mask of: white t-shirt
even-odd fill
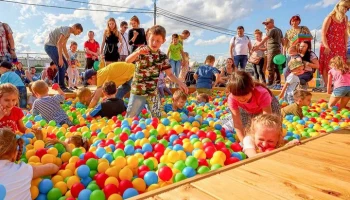
[[[30,191],[31,183],[33,176],[33,170],[32,166],[22,162],[20,164],[16,164],[7,160],[0,160],[0,184],[4,185],[6,189],[6,193],[5,200],[12,200],[16,199],[25,200],[31,200],[31,195]]]
[[[293,95],[295,90],[296,90],[297,86],[300,84],[300,80],[299,77],[292,73],[290,73],[287,77],[286,81],[289,85],[286,90],[286,94],[291,95]]]
[[[122,42],[122,49],[120,55],[124,55],[128,56],[131,51],[132,48],[131,47],[129,44],[128,33],[129,32],[125,31],[124,34],[121,34]],[[118,45],[120,46],[120,42]],[[129,49],[129,53],[128,51]]]
[[[244,35],[243,37],[235,36],[231,38],[230,44],[232,44],[234,45],[233,50],[233,54],[234,56],[241,55],[248,55],[249,49],[248,45],[250,42],[250,41],[249,37]]]
[[[251,136],[245,136],[243,139],[243,152],[248,149],[256,149],[254,142],[254,138]]]

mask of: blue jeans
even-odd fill
[[[146,109],[151,112],[152,117],[156,117],[160,118],[161,116],[161,112],[160,110],[161,106],[161,102],[158,94],[155,96],[143,96],[132,94],[130,94],[129,103],[128,102],[127,112],[126,116],[129,118],[132,118],[139,115],[144,107],[146,106]]]
[[[58,82],[59,86],[63,89],[66,88],[65,81],[65,75],[68,65],[68,64],[65,58],[63,57],[64,64],[62,65],[64,66],[59,66],[59,59],[58,50],[56,46],[53,46],[45,45],[45,51],[52,60],[55,63],[58,68],[58,72],[55,78],[55,82]]]
[[[126,82],[122,85],[118,87],[118,92],[117,90],[116,98],[123,99],[124,96],[129,92],[130,92],[131,88],[132,78],[130,80]]]
[[[27,91],[25,86],[16,86],[19,92],[19,107],[22,108],[26,109],[27,107]]]
[[[234,56],[234,63],[236,67],[240,70],[245,70],[246,65],[248,60],[248,56],[246,55],[238,55]]]
[[[307,83],[313,79],[313,73],[309,71],[305,71],[303,74],[299,75],[298,76],[300,80],[300,84],[302,85],[306,85]]]
[[[177,61],[170,59],[170,61],[169,61],[172,68],[172,70],[173,74],[177,77],[179,77],[180,72],[181,68],[181,60]]]

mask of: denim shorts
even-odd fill
[[[334,89],[332,95],[334,97],[350,97],[350,86],[342,86],[344,87],[339,87]]]

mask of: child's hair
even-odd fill
[[[212,55],[208,55],[205,60],[205,63],[210,63],[215,62],[215,57]]]
[[[42,80],[37,80],[39,81],[35,81],[32,85],[31,87],[33,92],[39,94],[39,95],[43,95],[48,92],[49,89],[47,84],[46,82]]]
[[[81,24],[79,23],[77,23],[72,26],[74,27],[82,32],[83,32],[83,28]]]
[[[303,100],[304,99],[308,96],[312,96],[312,93],[304,90],[296,90],[293,95],[294,99],[295,100],[299,100],[299,99]]]
[[[283,136],[282,131],[283,133],[282,125],[281,116],[280,116],[273,114],[262,114],[252,118],[248,127],[247,125],[246,133],[251,136],[254,137],[256,130],[257,125],[262,125],[260,126],[271,128],[277,130],[279,130],[279,140],[276,146],[278,146],[282,144],[283,140]]]
[[[186,35],[190,35],[190,31],[186,30],[183,30],[182,34]]]
[[[146,38],[148,38],[149,34],[150,27],[149,29],[148,27],[145,33]]]
[[[198,97],[204,99],[207,104],[209,101],[209,95],[205,93],[201,93],[197,95],[197,99]]]
[[[173,99],[176,101],[180,99],[183,100],[187,100],[187,96],[184,92],[180,90],[176,90],[173,95]]]
[[[112,95],[117,93],[117,89],[116,85],[113,81],[109,81],[104,83],[102,88],[104,92],[108,95]]]
[[[139,25],[140,25],[140,21],[138,17],[134,15],[134,16],[131,17],[130,21],[134,21]]]
[[[71,43],[70,47],[75,46],[79,45],[76,43],[78,42],[72,41],[71,41]]]
[[[9,83],[4,83],[6,84],[1,84],[0,87],[0,98],[6,93],[14,93],[18,96],[19,96],[19,92],[16,86],[13,85]]]
[[[17,161],[19,160],[22,154],[23,149],[23,145],[24,143],[22,139],[21,138],[17,139],[16,136],[15,132],[14,134],[10,129],[5,128],[1,128],[0,131],[0,159],[6,159],[8,155],[9,156],[10,156],[17,151],[17,147],[18,148],[18,152],[16,160]]]
[[[120,23],[120,27],[121,27],[129,24],[125,21],[123,21]]]
[[[28,85],[28,89],[29,89],[31,93],[33,93],[32,86],[33,86],[33,82],[30,82]]]
[[[255,34],[262,35],[262,31],[261,31],[258,29],[256,29],[254,33]]]
[[[337,70],[341,71],[343,75],[344,74],[345,74],[349,72],[350,70],[349,64],[348,66],[347,63],[345,63],[344,59],[340,56],[336,56],[334,57],[330,60],[329,65],[336,69]]]
[[[52,60],[50,63],[50,66],[56,65],[55,64]]]
[[[107,22],[107,26],[104,33],[106,36],[107,37],[109,37],[113,32],[115,36],[119,37],[119,33],[117,24],[114,18],[109,18],[109,20]],[[109,22],[112,21],[115,23],[115,29],[111,30],[109,27]]]
[[[74,144],[74,146],[78,148],[78,147],[82,147],[86,149],[84,150],[89,150],[89,142],[86,140],[82,138],[83,137],[79,135],[75,135],[69,138],[68,139],[68,143]]]
[[[250,74],[244,71],[237,71],[233,73],[232,74],[228,83],[226,87],[227,89],[232,95],[237,96],[244,96],[248,94],[253,91],[255,87],[260,86],[265,88],[269,92],[271,96],[273,96],[272,92],[263,84],[261,83],[255,82]]]
[[[149,29],[148,35],[149,34],[148,36],[153,35],[160,35],[163,39],[164,41],[166,36],[166,31],[164,27],[159,25],[155,25],[153,26]]]
[[[179,35],[177,34],[173,34],[172,37],[174,39],[178,39],[179,37]]]
[[[82,87],[84,88],[79,88],[77,92],[77,96],[79,100],[80,102],[81,100],[81,99],[87,96],[88,96],[90,97],[92,93],[90,89],[86,87]]]
[[[2,63],[1,61],[0,67],[1,67],[11,70],[13,66],[12,65],[10,62],[4,61]]]

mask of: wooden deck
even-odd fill
[[[139,195],[132,199],[163,200],[209,200],[256,199],[315,199],[319,200],[346,199],[350,199],[350,130],[342,130],[335,133],[327,134],[306,140],[300,146],[284,147],[273,152],[240,162],[203,175],[198,175],[190,179]]]

